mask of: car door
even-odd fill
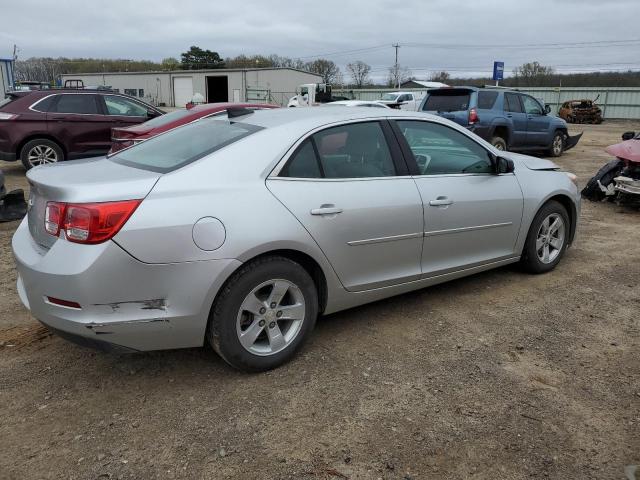
[[[518,94],[514,93],[504,93],[504,108],[505,114],[512,123],[512,133],[508,147],[519,147],[527,145],[527,115],[525,114]]]
[[[468,135],[445,125],[423,120],[399,120],[395,123],[399,137],[407,142],[404,146],[405,156],[410,156],[409,161],[415,162],[415,179],[424,207],[424,243],[422,257],[423,277],[429,277],[488,263],[516,256],[515,246],[520,226],[523,209],[523,195],[514,173],[495,175],[492,161],[488,151]]]
[[[346,289],[356,291],[387,286],[418,279],[421,274],[420,264],[423,226],[422,205],[415,183],[409,175],[395,138],[386,122],[366,121],[330,127],[317,132],[302,141],[277,176],[271,176],[267,182],[268,188],[296,217],[311,235],[327,257]]]
[[[528,95],[520,94],[524,110],[527,116],[527,146],[546,146],[550,144],[552,139],[549,132],[550,117],[546,115],[542,106],[536,99]]]
[[[49,134],[64,144],[69,158],[78,158],[84,156],[102,155],[110,149],[110,132],[111,124],[108,118],[103,114],[95,94],[87,93],[62,93],[57,95],[54,102],[50,107],[46,115]]]
[[[120,95],[101,95],[104,110],[111,122],[111,127],[126,127],[142,123],[146,121],[150,118],[148,109],[145,105]]]

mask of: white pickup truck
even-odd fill
[[[387,105],[392,108],[399,108],[403,110],[417,111],[423,98],[424,98],[425,92],[391,92],[389,93],[385,93],[379,102]]]

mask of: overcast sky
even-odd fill
[[[393,43],[400,43],[399,62],[419,78],[425,78],[434,70],[448,70],[454,77],[490,72],[494,60],[504,60],[506,73],[524,62],[536,60],[562,71],[604,70],[628,68],[640,69],[640,0],[492,0],[457,2],[442,0],[380,0],[324,1],[246,0],[242,1],[188,0],[166,2],[155,0],[112,0],[108,2],[19,0],[3,7],[0,34],[0,57],[11,57],[14,43],[18,45],[18,56],[23,59],[34,56],[97,57],[159,60],[169,56],[177,57],[191,45],[213,50],[226,57],[242,54],[276,54],[310,60],[322,56],[333,60],[342,67],[352,60],[362,60],[372,66],[372,76],[385,78],[387,69],[394,61]],[[621,40],[637,40],[625,43],[603,43]],[[522,45],[557,44],[553,46],[524,46]],[[602,42],[583,46],[579,42]]]

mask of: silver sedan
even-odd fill
[[[574,176],[549,161],[500,151],[454,123],[427,114],[367,108],[330,108],[229,111],[229,117],[202,120],[159,136],[110,157],[39,167],[27,172],[31,188],[28,216],[17,229],[12,241],[19,274],[17,288],[22,301],[38,320],[68,339],[100,348],[135,351],[202,346],[207,340],[225,361],[241,370],[258,371],[276,367],[290,358],[311,335],[318,314],[327,314],[515,262],[531,273],[552,271],[574,239],[581,203]]]

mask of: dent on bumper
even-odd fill
[[[151,350],[202,346],[210,307],[216,293],[228,275],[241,264],[238,260],[232,259],[166,264],[145,264],[133,258],[113,242],[96,245],[81,245],[59,240],[47,251],[36,245],[29,233],[25,220],[17,230],[12,243],[18,271],[18,293],[23,303],[38,320],[53,330],[74,336],[135,350]],[[76,302],[82,305],[80,309],[58,305],[47,300],[47,296]]]

